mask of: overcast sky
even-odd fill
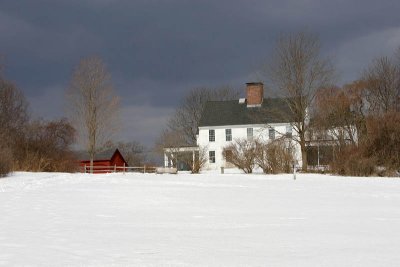
[[[150,147],[185,92],[195,87],[214,87],[226,85],[244,89],[244,83],[252,81],[258,66],[267,61],[279,33],[286,33],[307,30],[319,35],[323,49],[322,54],[332,59],[338,71],[338,85],[357,79],[365,66],[375,57],[391,54],[400,44],[400,1],[396,0],[335,0],[324,1],[318,0],[267,1],[256,0],[92,0],[2,0],[0,4],[0,53],[4,58],[6,78],[13,80],[25,94],[30,102],[33,115],[51,119],[65,116],[64,92],[69,82],[73,68],[83,56],[100,55],[109,69],[118,94],[122,97],[124,128],[120,135],[123,140],[137,140]]]

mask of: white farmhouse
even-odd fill
[[[241,139],[245,138],[249,140],[256,139],[264,142],[268,142],[285,135],[289,141],[296,137],[296,133],[292,128],[292,123],[290,120],[290,110],[285,100],[281,98],[264,98],[263,87],[263,83],[246,83],[246,98],[237,100],[223,101],[211,101],[206,103],[199,125],[199,129],[197,141],[197,146],[207,149],[208,160],[204,169],[212,170],[222,167],[232,167],[229,162],[225,161],[223,155],[223,148],[236,139]],[[294,155],[301,165],[300,148],[297,144],[293,144],[295,148]]]
[[[233,167],[230,163],[225,161],[223,154],[223,148],[238,139],[258,140],[264,142],[269,142],[277,138],[284,136],[294,149],[294,154],[298,163],[301,164],[300,147],[297,143],[290,141],[296,138],[296,132],[292,129],[291,113],[286,101],[282,98],[264,98],[263,83],[246,83],[246,98],[226,101],[211,101],[207,102],[203,111],[199,125],[197,140],[197,147],[182,147],[178,150],[169,148],[164,149],[165,168],[172,166],[172,158],[177,157],[177,153],[192,153],[194,158],[199,149],[206,150],[205,152],[208,157],[207,162],[203,169],[210,170]],[[182,169],[178,163],[178,169]]]

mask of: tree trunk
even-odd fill
[[[93,159],[94,157],[92,153],[90,156],[90,173],[93,174]]]
[[[303,139],[300,143],[301,148],[302,160],[302,170],[303,172],[307,172],[308,167],[307,160],[307,152],[305,142]]]

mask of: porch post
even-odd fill
[[[168,167],[169,163],[169,159],[165,151],[164,152],[164,167]]]

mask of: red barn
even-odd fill
[[[112,149],[96,154],[93,161],[93,173],[105,173],[117,171],[123,171],[123,169],[117,167],[127,167],[128,165],[126,161],[118,149]],[[87,152],[80,154],[79,159],[79,163],[85,173],[85,166],[86,168],[86,172],[90,172],[90,161],[89,156]]]

